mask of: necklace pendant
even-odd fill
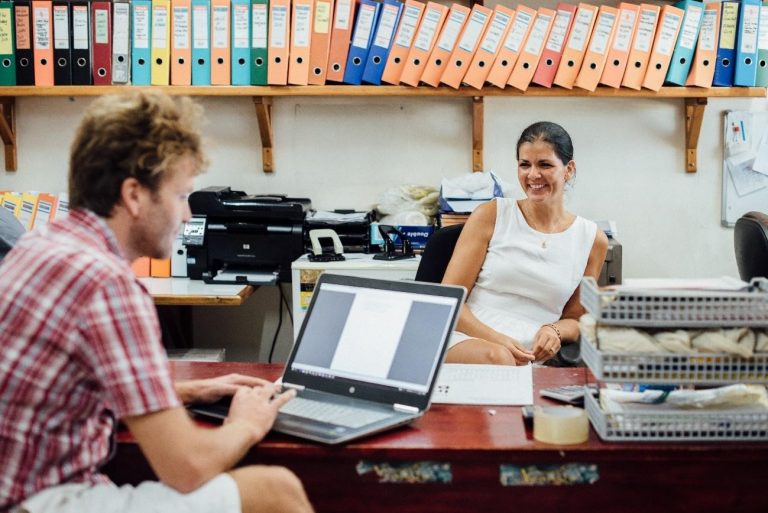
[[[544,249],[548,248],[547,247],[546,240],[543,240],[541,246]]]

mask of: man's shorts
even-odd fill
[[[95,485],[85,484],[70,484],[53,487],[42,491],[27,499],[10,512],[15,513],[169,513],[241,513],[240,497],[237,484],[229,474],[220,474],[192,492],[183,494],[160,482],[145,482],[135,487],[127,485],[119,487],[111,483]]]

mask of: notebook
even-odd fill
[[[328,444],[337,444],[410,423],[429,408],[431,395],[449,339],[465,296],[465,288],[409,281],[390,281],[325,273],[320,276],[300,332],[287,363],[282,379],[283,387],[297,389],[297,397],[281,408],[273,427],[275,431]],[[224,418],[228,412],[226,406],[191,406],[192,412]]]

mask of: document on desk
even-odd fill
[[[439,376],[432,394],[432,402],[442,404],[504,405],[528,405],[533,404],[532,365],[516,366],[461,364],[443,364]]]

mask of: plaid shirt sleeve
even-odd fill
[[[79,325],[82,332],[82,338],[89,347],[81,347],[81,354],[90,365],[97,380],[105,392],[106,404],[118,418],[145,414],[179,406],[180,402],[171,379],[167,358],[161,343],[161,336],[156,311],[151,298],[132,277],[115,276],[108,279],[100,285],[86,305]]]

